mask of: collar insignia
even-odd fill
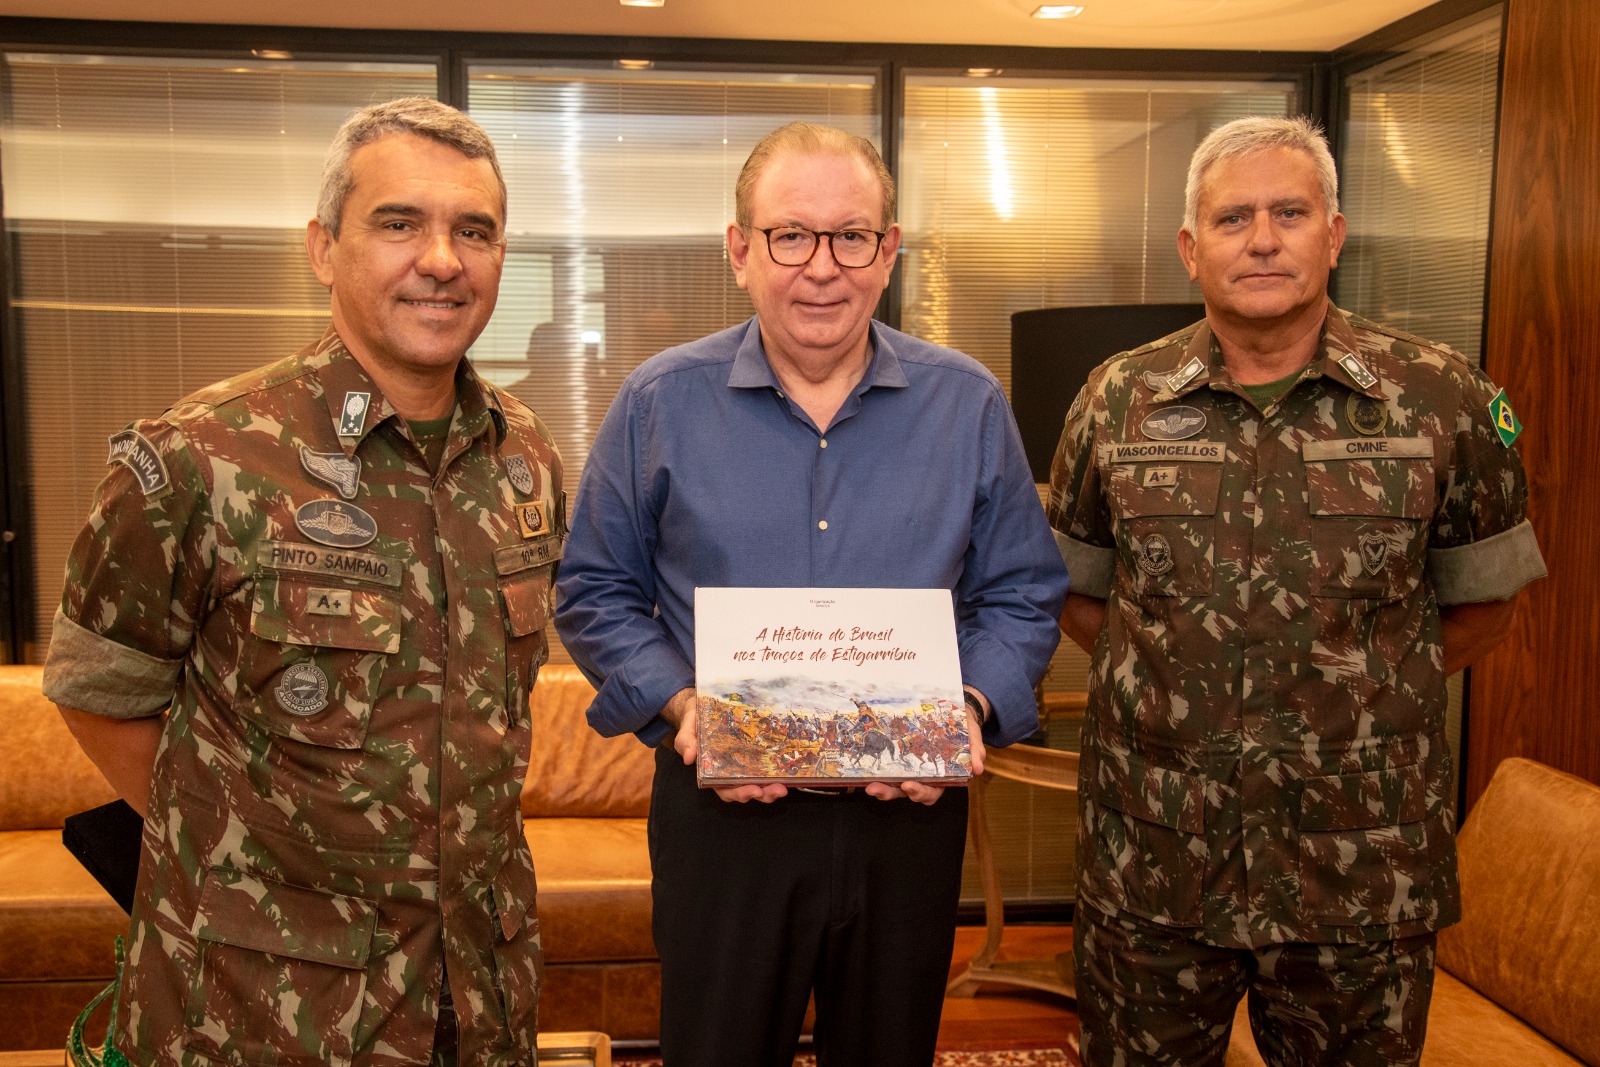
[[[1179,370],[1168,378],[1166,382],[1166,388],[1175,393],[1185,387],[1205,371],[1205,365],[1196,357],[1192,357]]]
[[[371,402],[371,393],[362,391],[348,391],[344,398],[338,431],[338,435],[344,437],[360,437]]]
[[[1376,376],[1368,369],[1364,363],[1353,354],[1347,353],[1337,359],[1338,364],[1349,374],[1360,389],[1369,389],[1378,382]]]

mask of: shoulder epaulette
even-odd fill
[[[180,399],[167,410],[172,411],[191,405],[197,405],[213,409],[245,395],[273,388],[304,374],[308,369],[304,360],[298,355],[293,355],[267,366],[253,369],[201,388]]]
[[[1198,327],[1196,323],[1149,342],[1136,348],[1121,353],[1111,358],[1131,358],[1147,355],[1174,345],[1186,346],[1193,337]]]
[[[1410,343],[1421,349],[1437,351],[1465,361],[1464,355],[1447,344],[1425,338],[1397,328],[1375,322],[1357,314],[1345,311],[1346,319],[1354,329],[1380,334],[1398,340]]]

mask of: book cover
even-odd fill
[[[915,780],[941,784],[966,784],[970,779],[970,753],[950,592],[940,589],[698,588],[696,592],[697,779],[702,786],[773,783],[830,786]]]

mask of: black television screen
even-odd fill
[[[1068,408],[1093,368],[1112,356],[1152,341],[1198,321],[1205,313],[1201,303],[1063,307],[1015,312],[1011,317],[1012,405],[1035,481],[1046,482]]]

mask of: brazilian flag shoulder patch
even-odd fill
[[[1488,409],[1492,423],[1504,447],[1510,447],[1523,430],[1523,425],[1517,418],[1504,389],[1501,389],[1488,404]]]

